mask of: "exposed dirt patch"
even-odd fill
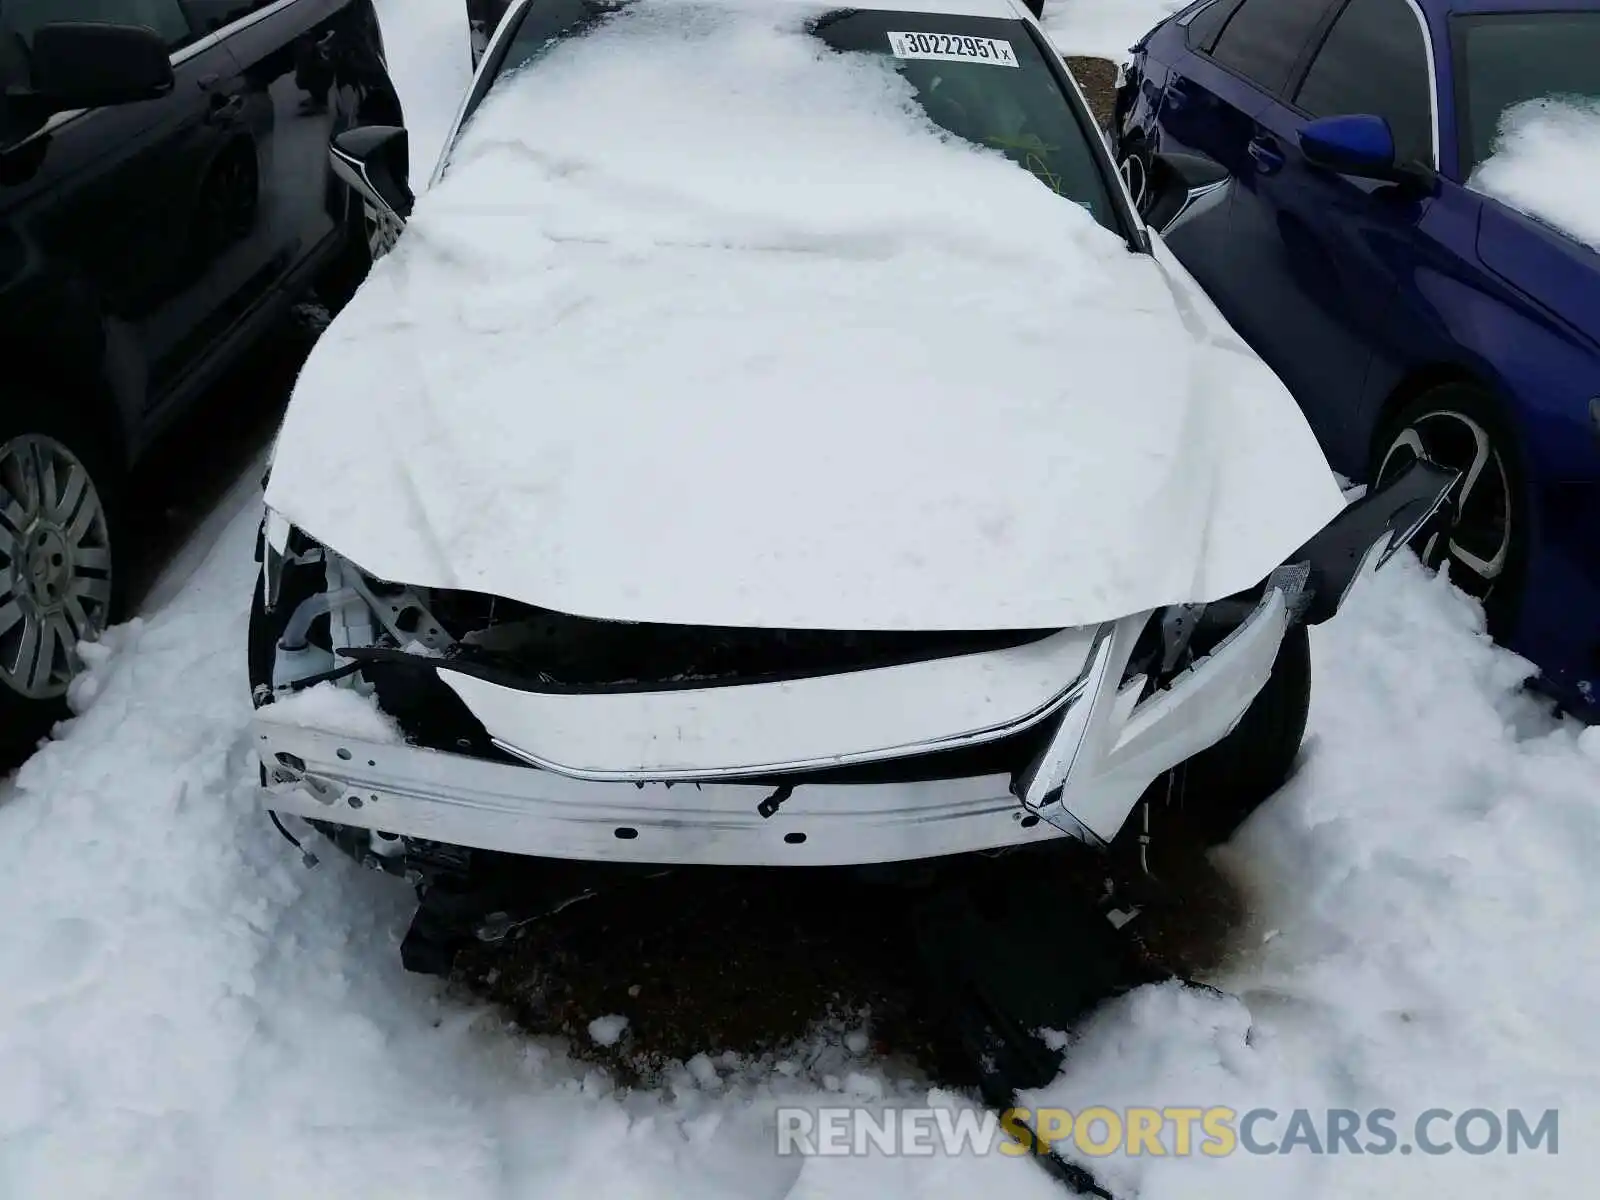
[[[603,1064],[623,1084],[647,1080],[674,1063],[730,1051],[748,1057],[777,1053],[811,1038],[819,1023],[866,1031],[871,1052],[962,1085],[962,1064],[922,988],[901,888],[867,883],[843,870],[724,870],[690,871],[625,885],[525,927],[502,945],[477,948],[458,959],[457,981],[503,1006],[518,1025],[532,1033],[570,1038],[573,1055]],[[590,1022],[612,1014],[628,1018],[626,1037],[613,1046],[596,1045],[587,1034]]]
[[[734,1054],[743,1059],[782,1056],[817,1040],[819,1028],[865,1035],[866,1050],[900,1074],[967,1090],[976,1086],[978,1073],[948,1021],[949,1009],[931,989],[913,934],[914,887],[868,882],[846,869],[699,869],[619,887],[525,926],[501,943],[476,947],[457,960],[456,983],[500,1006],[517,1026],[534,1035],[568,1038],[573,1056],[604,1066],[621,1085],[649,1082],[698,1055]],[[1171,877],[1172,899],[1155,901],[1127,928],[1129,977],[1192,976],[1212,965],[1239,913],[1233,891],[1198,858]],[[1062,842],[1063,853],[1029,863],[1026,856],[970,859],[949,868],[938,888],[981,877],[985,889],[1014,871],[1043,871],[1064,904],[1093,905],[1104,889],[1104,860],[1094,852]],[[627,1018],[627,1033],[614,1045],[597,1045],[588,1034],[591,1021],[613,1015]]]
[[[1109,60],[1089,57],[1068,57],[1066,61],[1070,70],[1084,92],[1096,119],[1102,127],[1108,127],[1111,120],[1115,94],[1116,65]]]

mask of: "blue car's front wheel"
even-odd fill
[[[1452,494],[1448,524],[1421,537],[1412,547],[1429,569],[1447,568],[1452,582],[1483,605],[1491,635],[1499,638],[1509,631],[1519,602],[1527,539],[1520,466],[1513,437],[1491,396],[1468,384],[1450,384],[1429,390],[1400,409],[1383,427],[1369,479],[1373,487],[1380,486],[1419,457],[1459,471],[1462,479]]]

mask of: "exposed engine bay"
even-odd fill
[[[258,591],[250,646],[252,688],[258,706],[326,681],[356,679],[413,744],[507,763],[519,761],[504,752],[440,676],[440,666],[524,691],[581,695],[749,685],[874,669],[1029,645],[1058,633],[1054,630],[883,632],[748,629],[624,622],[582,618],[478,593],[417,589],[378,580],[294,530],[288,534],[280,560],[263,578],[274,580],[271,611],[264,610],[265,588]],[[785,787],[801,783],[875,783],[1017,775],[1035,760],[1051,733],[1048,721],[980,744],[845,766],[750,777],[750,781]],[[1178,605],[1150,614],[1122,672],[1124,682],[1139,679],[1142,698],[1156,693],[1209,652],[1250,614],[1258,598],[1255,594],[1207,605]],[[262,537],[262,555],[273,556],[268,538]]]
[[[595,620],[467,592],[434,592],[429,598],[434,616],[454,641],[453,655],[464,664],[517,679],[522,687],[561,689],[664,688],[758,682],[900,664],[928,658],[996,649],[1046,637],[1052,630],[983,632],[873,632],[749,629]]]
[[[936,658],[993,651],[1041,640],[1058,630],[904,631],[801,630],[678,625],[585,618],[474,592],[417,589],[376,579],[296,532],[282,567],[282,590],[273,600],[282,649],[308,655],[284,674],[285,663],[275,667],[270,686],[293,690],[345,662],[389,660],[400,653],[450,661],[454,669],[506,681],[524,690],[566,692],[648,690],[758,683],[899,665]],[[268,681],[253,674],[252,686]]]

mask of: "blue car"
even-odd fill
[[[1600,100],[1600,8],[1594,0],[1200,0],[1145,35],[1122,68],[1111,131],[1124,176],[1142,209],[1229,320],[1294,392],[1335,469],[1355,480],[1377,483],[1421,455],[1461,471],[1449,527],[1416,549],[1484,604],[1491,633],[1541,668],[1541,682],[1572,711],[1592,722],[1600,712],[1600,253],[1468,185],[1493,150],[1504,113],[1542,96]],[[1574,169],[1600,169],[1600,153]]]

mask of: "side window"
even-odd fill
[[[1209,52],[1216,40],[1218,34],[1238,4],[1240,0],[1212,0],[1186,20],[1186,42],[1190,49]]]
[[[180,0],[181,6],[185,12],[197,36],[206,36],[256,10],[267,6],[274,0]]]
[[[192,40],[192,32],[179,0],[4,0],[0,5],[0,36],[31,49],[34,32],[42,25],[54,22],[90,22],[145,26],[160,34],[174,50]]]
[[[1215,61],[1249,79],[1275,96],[1288,84],[1290,74],[1313,32],[1321,21],[1327,7],[1323,0],[1244,0],[1227,21],[1212,52]]]
[[[1422,27],[1406,0],[1351,0],[1331,29],[1295,96],[1295,105],[1314,117],[1348,114],[1374,114],[1387,119],[1395,140],[1397,157],[1433,164],[1433,118],[1429,61]]]

